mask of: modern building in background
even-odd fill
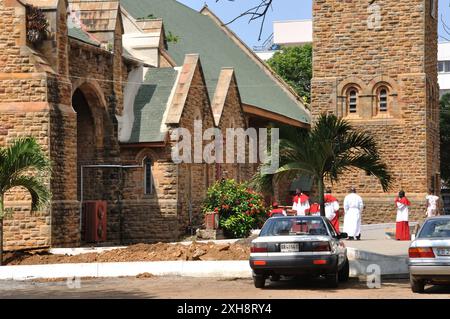
[[[256,53],[262,60],[266,61],[272,57],[274,53],[280,50],[282,46],[297,46],[313,42],[312,29],[312,20],[289,20],[287,21],[275,21],[273,24],[273,32],[269,38],[260,46],[255,46],[254,49]],[[450,42],[438,43],[438,81],[440,89],[440,96],[446,93],[450,93]]]
[[[288,21],[277,21],[273,22],[273,32],[266,41],[265,40],[261,46],[255,46],[254,49],[256,53],[262,60],[266,61],[272,57],[276,51],[280,50],[281,46],[297,46],[307,44],[313,42],[312,35],[312,20],[290,20]]]

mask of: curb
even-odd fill
[[[383,278],[409,278],[408,257],[383,255],[371,252],[355,249],[356,248],[347,247],[347,254],[350,264],[350,277],[362,277],[370,275],[379,274]]]
[[[227,278],[252,278],[252,272],[248,260],[242,261],[173,261],[139,262],[95,263],[73,264],[22,265],[18,266],[6,266],[0,267],[0,280],[21,280],[87,277],[103,278],[108,277],[133,277],[144,273],[148,273],[158,276],[206,277]],[[379,274],[383,278],[404,278],[409,276],[408,263],[408,257],[390,256],[382,255],[347,247],[347,253],[350,264],[350,277],[366,277],[372,274]]]
[[[158,276],[175,276],[198,277],[240,278],[251,278],[251,269],[248,261],[159,261],[157,262],[132,262],[110,263],[61,264],[35,265],[7,266],[0,267],[0,280],[23,280],[59,278],[88,277],[125,277],[136,276],[143,273],[149,273]]]

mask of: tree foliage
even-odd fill
[[[311,94],[312,64],[312,44],[306,44],[302,46],[288,47],[283,47],[281,51],[276,52],[272,58],[267,61],[270,67],[278,74],[295,90],[297,94],[303,98],[306,103],[310,104]]]
[[[448,94],[443,95],[440,101],[441,113],[440,120],[440,124],[441,162],[441,176],[446,185],[450,187],[450,93],[446,93]]]
[[[31,210],[34,211],[39,209],[49,202],[51,195],[50,190],[43,180],[43,175],[48,174],[50,170],[50,163],[41,147],[34,138],[28,137],[15,140],[9,147],[0,148],[0,265],[2,264],[3,258],[3,221],[8,211],[5,207],[5,194],[9,191],[17,187],[24,188],[31,196]]]

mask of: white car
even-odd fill
[[[426,284],[450,284],[450,216],[439,216],[426,219],[415,239],[411,244],[409,250],[409,264],[411,288],[414,293],[423,293]]]

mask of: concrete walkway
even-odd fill
[[[363,225],[361,232],[361,241],[352,241],[346,240],[345,242],[346,246],[360,250],[383,255],[391,256],[408,257],[408,249],[411,242],[409,241],[397,241],[393,239],[389,239],[385,232],[390,232],[395,231],[395,224],[381,224],[377,225]],[[410,227],[413,229],[416,223],[411,223]]]

